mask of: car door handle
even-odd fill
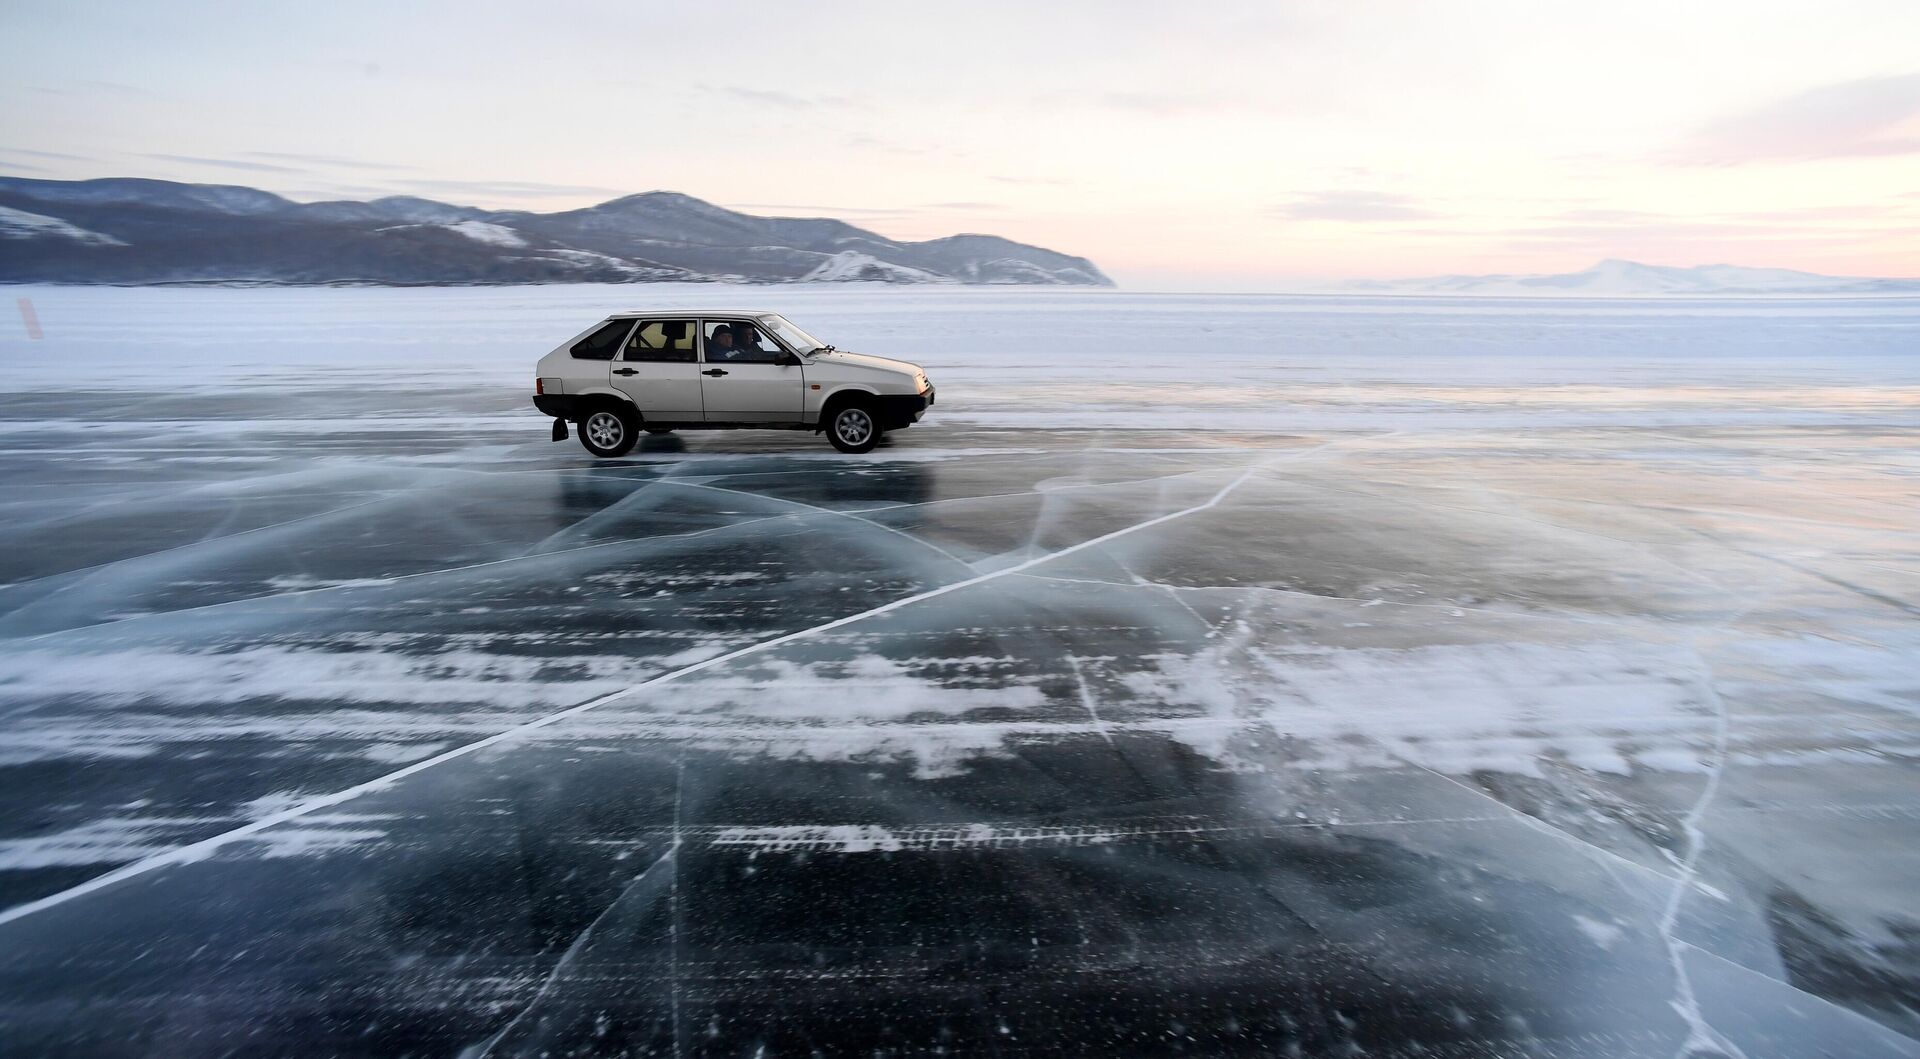
[[[713,368],[704,370],[701,374],[714,377],[724,376],[730,373],[724,369]]]
[[[631,376],[639,374],[636,369],[621,368],[613,370],[612,374],[622,376]]]

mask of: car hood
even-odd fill
[[[905,361],[838,350],[828,352],[817,352],[811,356],[816,363],[828,365],[844,365],[869,368],[915,376],[921,373],[921,369],[918,365]]]

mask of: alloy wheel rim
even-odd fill
[[[849,445],[857,445],[863,443],[871,433],[872,423],[867,414],[858,409],[849,409],[842,412],[836,419],[835,429],[841,440]]]
[[[589,418],[586,425],[586,430],[589,437],[595,444],[603,448],[610,448],[620,441],[624,428],[617,417],[607,412],[598,412]]]

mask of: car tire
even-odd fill
[[[882,433],[876,413],[871,407],[863,403],[854,402],[842,405],[835,409],[826,425],[826,432],[832,446],[842,453],[857,454],[869,452],[878,444]]]
[[[616,458],[628,453],[636,442],[640,424],[635,414],[615,404],[607,403],[590,408],[578,423],[579,435],[582,445],[594,456],[602,458]]]

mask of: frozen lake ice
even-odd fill
[[[1105,291],[638,286],[479,289],[203,290],[28,288],[46,338],[4,329],[0,472],[0,1050],[12,1054],[1285,1054],[1629,1056],[1920,1055],[1920,299],[1590,300],[1153,295]],[[840,347],[921,361],[941,390],[935,411],[866,457],[841,456],[807,433],[676,433],[613,462],[549,440],[527,397],[534,358],[610,310],[660,305],[774,308]]]

